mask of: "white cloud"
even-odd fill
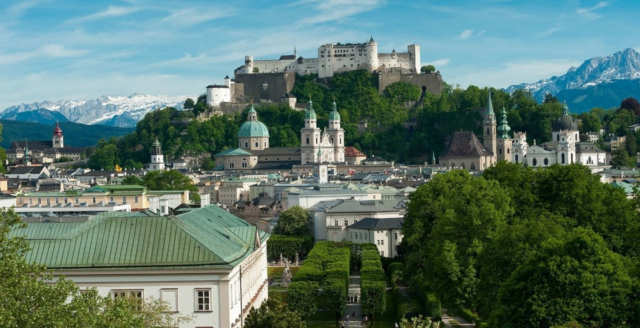
[[[187,8],[174,11],[168,16],[161,21],[172,24],[182,26],[189,26],[233,15],[234,10],[229,9],[223,10],[219,8]]]
[[[17,63],[40,57],[55,58],[75,57],[84,55],[89,52],[87,50],[73,49],[66,48],[65,46],[58,44],[47,44],[49,45],[44,45],[35,50],[23,52],[17,52],[5,54],[0,54],[0,65],[8,65]]]
[[[90,15],[74,18],[67,21],[67,23],[74,24],[106,18],[116,17],[123,16],[142,10],[142,7],[128,7],[110,6],[104,10]]]
[[[439,59],[432,61],[430,61],[424,64],[425,65],[432,65],[438,69],[439,69],[446,66],[450,63],[450,59],[448,58],[441,58],[443,59]]]
[[[382,6],[385,4],[385,0],[309,0],[296,3],[297,4],[305,4],[312,3],[316,5],[315,15],[302,19],[299,23],[306,24],[315,24],[344,19],[345,18],[356,15],[360,13],[370,11]]]
[[[559,31],[561,29],[559,28],[551,28],[541,33],[536,36],[537,39],[543,38],[551,35]]]
[[[609,5],[609,3],[607,2],[602,1],[600,2],[594,6],[589,8],[578,8],[577,13],[583,16],[588,19],[596,19],[601,17],[602,16],[594,12],[595,11],[599,9],[603,8]]]
[[[62,45],[58,44],[48,44],[41,47],[39,52],[41,52],[50,57],[56,58],[69,57],[74,57],[81,56],[87,53],[87,50],[69,49]]]
[[[471,29],[466,29],[457,37],[460,39],[465,40],[471,38],[473,35],[473,30]]]

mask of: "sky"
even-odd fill
[[[588,58],[608,55],[627,48],[640,49],[640,0],[593,1],[589,0],[342,0],[261,1],[173,0],[1,0],[0,8],[0,109],[19,104],[47,100],[84,100],[106,95],[129,95],[134,93],[160,95],[202,95],[207,85],[223,83],[224,75],[233,75],[233,70],[243,64],[245,55],[253,55],[255,59],[276,59],[283,54],[292,54],[295,47],[299,56],[314,58],[320,45],[330,43],[366,42],[372,35],[378,44],[378,52],[405,51],[408,44],[420,44],[422,64],[434,64],[448,84],[487,86],[499,88],[564,74],[570,67],[579,65]]]

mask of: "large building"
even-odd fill
[[[54,162],[62,157],[66,157],[73,161],[82,160],[87,147],[72,147],[65,145],[64,140],[63,132],[58,122],[56,123],[51,140],[35,141],[15,141],[11,143],[11,148],[6,150],[8,163],[18,163],[21,165],[27,165],[27,161],[31,163],[37,163],[41,164]]]
[[[300,75],[317,74],[319,78],[331,77],[336,73],[365,69],[371,72],[382,69],[389,68],[402,69],[410,73],[419,73],[421,64],[420,57],[420,46],[415,44],[409,45],[406,52],[400,53],[394,50],[390,53],[379,53],[377,43],[371,38],[367,43],[325,44],[318,48],[317,58],[306,58],[298,57],[295,49],[293,55],[285,55],[276,60],[254,60],[254,56],[245,56],[245,64],[237,69],[236,73],[248,74],[259,73],[270,73],[287,72],[296,73]]]
[[[150,213],[105,213],[83,223],[30,223],[25,228],[12,231],[12,236],[24,236],[32,249],[25,254],[27,261],[45,265],[57,276],[62,275],[77,284],[80,290],[96,288],[100,295],[115,297],[128,296],[146,299],[158,299],[166,302],[171,312],[193,316],[193,320],[179,326],[183,328],[202,327],[242,327],[249,310],[253,307],[258,308],[268,295],[267,262],[266,243],[269,235],[215,205],[211,205],[176,216],[161,216]]]
[[[301,147],[285,147],[269,148],[269,141],[270,136],[267,126],[258,120],[257,114],[252,104],[248,113],[247,120],[240,128],[238,134],[238,148],[226,150],[214,156],[219,169],[252,171],[263,170],[290,170],[294,165],[320,163],[343,163],[345,159],[344,132],[340,125],[340,117],[334,100],[333,109],[329,117],[329,128],[321,131],[317,126],[317,116],[313,108],[314,103],[310,102],[305,114],[305,126],[301,130]]]
[[[606,153],[591,142],[580,142],[578,121],[570,115],[566,102],[563,107],[563,114],[552,123],[552,130],[551,141],[538,145],[534,139],[531,146],[527,143],[526,132],[515,132],[513,138],[510,137],[510,128],[507,121],[506,110],[502,109],[500,123],[497,123],[491,99],[491,92],[489,92],[483,123],[483,140],[481,144],[472,131],[465,131],[455,132],[451,140],[446,146],[440,157],[440,166],[467,169],[473,171],[481,171],[493,165],[498,161],[503,161],[513,162],[535,167],[545,167],[555,164],[565,165],[577,163],[593,167],[600,165],[606,165]]]

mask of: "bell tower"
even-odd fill
[[[56,122],[56,126],[53,132],[52,141],[52,147],[55,148],[64,148],[64,139],[62,131],[59,125],[59,122]]]
[[[484,147],[491,151],[493,156],[493,160],[491,164],[495,163],[496,159],[497,131],[497,124],[493,108],[491,96],[491,91],[489,90],[488,98],[487,103],[485,108],[485,112],[483,124],[483,143]]]

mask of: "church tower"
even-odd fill
[[[341,121],[340,115],[337,110],[337,106],[334,98],[333,105],[333,109],[329,116],[329,127],[326,131],[329,136],[331,144],[333,144],[334,148],[334,158],[333,162],[337,163],[341,163],[345,162],[344,143],[344,131],[341,127]]]
[[[26,166],[31,166],[31,161],[29,156],[28,143],[28,139],[26,139],[25,142],[25,147],[23,160],[23,164]]]
[[[149,169],[152,170],[164,170],[165,166],[164,161],[164,157],[162,153],[161,145],[156,136],[155,142],[152,145],[151,163],[149,165]]]
[[[301,164],[317,163],[318,150],[320,150],[321,136],[321,131],[317,126],[317,116],[313,108],[313,103],[311,99],[309,101],[305,115],[305,126],[301,130]]]
[[[56,126],[53,132],[52,141],[52,147],[55,148],[64,148],[64,139],[63,134],[58,122],[56,122]]]
[[[483,144],[485,148],[492,152],[494,163],[496,158],[497,142],[496,121],[492,103],[491,95],[491,91],[489,89],[487,104],[485,108],[485,112],[483,126]]]
[[[507,119],[506,111],[503,105],[501,114],[501,118],[499,124],[497,128],[498,137],[497,142],[497,147],[498,151],[497,156],[497,160],[500,161],[504,160],[511,163],[512,159],[511,151],[512,153],[512,140],[509,134],[511,130],[508,124]]]

